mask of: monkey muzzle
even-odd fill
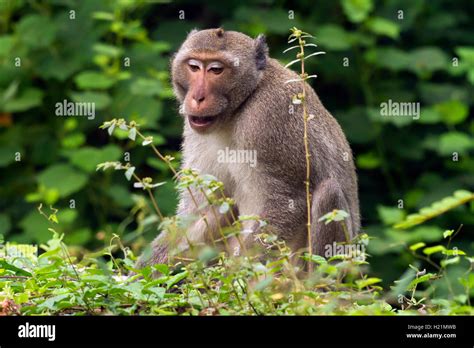
[[[217,116],[197,116],[189,115],[188,118],[190,125],[194,130],[201,131],[207,130],[209,128],[214,124],[217,119]]]

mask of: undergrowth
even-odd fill
[[[270,233],[264,221],[255,216],[232,216],[230,227],[222,227],[222,237],[212,245],[194,245],[184,257],[172,255],[169,264],[159,264],[139,269],[135,267],[137,258],[133,251],[116,235],[111,239],[108,248],[80,256],[72,255],[54,228],[59,222],[56,208],[47,213],[41,205],[38,210],[51,224],[51,239],[40,247],[43,251],[38,257],[33,250],[20,250],[14,245],[4,245],[0,262],[0,315],[104,315],[108,314],[121,315],[365,315],[474,314],[471,301],[474,286],[473,257],[453,246],[453,238],[462,230],[448,230],[444,233],[445,245],[427,246],[421,242],[405,246],[409,252],[427,265],[429,269],[418,269],[412,264],[390,289],[384,289],[379,278],[369,276],[369,256],[364,249],[370,238],[364,233],[348,243],[334,244],[333,256],[327,257],[292,251],[280,240]],[[209,205],[216,209],[215,214],[226,214],[232,210],[233,200],[223,196],[222,184],[209,175],[202,175],[191,169],[175,172],[178,190],[192,190],[206,195]],[[192,217],[190,221],[181,221],[176,217],[164,218],[151,191],[162,184],[147,178],[140,179],[131,163],[108,162],[99,165],[98,169],[124,170],[126,178],[134,181],[134,186],[148,192],[155,215],[161,221],[160,228],[179,234],[186,230],[186,226],[202,216]],[[454,195],[421,210],[418,214],[410,216],[396,227],[406,228],[434,217],[458,205],[474,200],[474,193],[459,190]],[[240,233],[242,222],[249,219],[257,220],[261,227],[256,250],[249,250],[244,255],[234,256],[226,248],[225,240]],[[463,289],[462,293],[450,293],[448,298],[437,298],[433,281],[446,277],[451,264],[466,263],[466,272],[457,280]],[[132,140],[142,138],[142,145],[151,146],[154,152],[174,170],[171,157],[164,156],[154,147],[152,139],[141,134],[137,124],[113,119],[102,126],[112,134],[116,131],[126,132]],[[343,223],[349,214],[336,209],[322,217],[325,223]],[[309,262],[314,266],[312,272],[307,272]]]

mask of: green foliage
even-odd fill
[[[45,241],[47,236],[42,229],[34,227],[35,203],[56,204],[75,213],[74,218],[62,226],[69,240],[84,246],[99,247],[102,241],[96,237],[101,230],[112,231],[128,214],[127,209],[134,204],[127,192],[134,190],[118,177],[96,175],[95,167],[98,163],[123,159],[124,151],[114,144],[108,145],[95,134],[96,125],[117,109],[124,116],[137,119],[155,134],[156,141],[161,145],[165,143],[158,121],[165,111],[170,115],[174,113],[174,104],[170,99],[172,94],[168,78],[168,58],[162,56],[168,53],[170,48],[167,42],[150,39],[148,30],[134,17],[150,6],[140,2],[126,4],[122,2],[103,4],[87,0],[74,5],[74,19],[66,5],[41,3],[31,7],[22,2],[0,8],[0,37],[0,165],[4,170],[0,179],[0,208],[6,221],[1,228],[7,240],[30,241]],[[59,117],[55,115],[57,105],[65,100],[81,103],[94,103],[96,117]],[[178,118],[171,117],[165,122],[169,126],[166,138],[172,141],[179,138]],[[167,212],[174,210],[175,197],[168,193],[169,201]],[[162,179],[169,178],[169,172],[162,167],[157,173]],[[137,164],[145,164],[147,159],[139,153],[134,159]],[[119,140],[124,145],[126,137]],[[130,142],[128,146],[140,146]]]
[[[400,277],[409,263],[438,277],[439,270],[430,263],[432,258],[453,275],[419,282],[415,291],[433,286],[440,297],[431,301],[437,313],[457,313],[468,303],[474,277],[463,274],[469,256],[450,254],[453,247],[428,255],[423,250],[441,245],[447,229],[473,230],[473,204],[451,194],[457,190],[474,191],[474,125],[472,116],[474,75],[473,23],[466,14],[471,1],[403,1],[403,6],[394,1],[348,0],[318,3],[316,10],[313,1],[283,2],[230,2],[218,7],[215,1],[198,3],[206,19],[196,12],[196,4],[188,2],[168,3],[84,0],[74,3],[75,19],[70,18],[70,2],[20,1],[0,1],[0,236],[7,241],[26,243],[45,243],[50,239],[49,224],[36,210],[38,203],[59,206],[57,230],[70,245],[70,252],[80,258],[90,250],[95,250],[92,255],[101,255],[105,243],[116,233],[135,254],[156,235],[159,218],[153,206],[153,199],[158,202],[164,216],[174,215],[176,199],[172,176],[179,163],[179,146],[182,121],[178,116],[169,80],[169,58],[191,29],[209,27],[208,18],[230,30],[239,30],[253,36],[264,32],[267,36],[271,55],[286,64],[292,60],[283,54],[288,28],[296,26],[315,34],[318,48],[328,54],[306,62],[306,70],[319,76],[317,80],[310,81],[326,106],[342,125],[355,155],[358,172],[363,229],[370,236],[371,276],[353,283],[358,290],[377,278],[383,281],[372,285],[386,288],[396,280],[407,286],[394,290],[395,298],[417,277],[415,270]],[[20,304],[29,296],[46,302],[37,312],[56,311],[70,301],[79,305],[76,313],[85,312],[84,301],[79,292],[84,282],[71,283],[72,293],[61,292],[62,278],[47,278],[44,274],[35,286],[25,289],[22,278],[2,283],[2,293],[13,294]],[[141,289],[97,281],[94,285],[120,300],[131,306],[103,307],[110,313],[138,312],[131,299],[145,296]],[[388,101],[420,102],[420,118],[380,116],[380,103]],[[75,102],[92,102],[95,106],[95,118],[55,116],[55,104],[66,99]],[[116,115],[140,124],[145,138],[117,126],[110,143],[106,133],[97,130],[98,125]],[[159,300],[176,294],[151,286],[158,313],[182,313],[173,305],[161,307]],[[467,234],[460,233],[457,240],[465,255],[474,255],[474,246]],[[361,309],[351,308],[350,313],[386,312],[384,303],[375,302]],[[175,297],[177,303],[200,302],[198,293],[190,289]],[[120,172],[93,170],[103,161],[119,162],[125,166]],[[164,162],[148,155],[151,144],[174,160]],[[110,277],[98,264],[84,269],[88,276]],[[447,280],[464,288],[467,295],[453,298]],[[421,308],[417,301],[425,296],[407,296],[404,306]],[[196,13],[193,19],[180,20],[173,15],[180,10]],[[279,277],[262,279],[261,291],[268,291]],[[134,188],[133,174],[153,177]],[[70,275],[72,269],[60,256],[59,269]],[[282,306],[287,297],[274,291],[270,296]],[[218,206],[221,213],[228,211],[233,202],[221,201]],[[327,295],[327,307],[317,313],[331,313],[332,294]],[[86,293],[91,303],[96,290],[89,286]],[[321,299],[322,294],[311,292],[306,296]],[[393,229],[393,224],[400,224],[408,230]],[[115,267],[108,258],[105,262],[109,270]],[[288,8],[294,10],[294,19],[289,17]],[[209,297],[215,302],[218,295]]]
[[[465,204],[469,202],[474,201],[474,194],[468,191],[462,190],[454,192],[453,196],[447,197],[439,201],[432,203],[430,207],[426,207],[421,209],[418,214],[411,214],[407,216],[405,220],[398,223],[393,227],[398,228],[402,229],[409,228],[416,225],[438,216],[458,206]]]
[[[374,5],[372,0],[344,0],[341,2],[344,11],[348,18],[353,22],[359,23],[366,19],[368,15],[372,10]]]
[[[412,265],[409,274],[395,283],[394,291],[399,294],[396,306],[389,304],[392,300],[382,293],[381,278],[365,276],[363,265],[368,264],[357,257],[341,254],[328,260],[316,255],[311,255],[311,259],[317,266],[307,279],[295,276],[302,271],[290,260],[290,249],[270,235],[259,235],[266,249],[277,249],[275,253],[268,254],[264,265],[258,256],[227,257],[224,253],[207,246],[200,252],[198,258],[187,263],[159,264],[141,269],[134,269],[135,257],[132,251],[124,246],[117,236],[112,237],[110,245],[94,255],[85,255],[80,261],[69,253],[67,246],[63,242],[63,236],[50,229],[54,236],[41,247],[45,251],[38,257],[34,255],[12,257],[0,260],[0,315],[98,315],[310,315],[333,314],[356,315],[403,315],[420,313],[437,314],[473,314],[473,308],[464,301],[442,301],[438,298],[419,297],[417,289],[430,283],[442,275],[419,270]],[[467,277],[459,277],[459,282],[469,294],[474,285],[474,277],[469,272]],[[434,249],[447,250],[442,245],[423,252],[428,255],[434,254]]]

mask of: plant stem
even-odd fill
[[[300,56],[301,68],[301,72],[300,76],[302,80],[302,104],[303,108],[304,128],[304,133],[303,137],[304,143],[306,166],[306,179],[305,184],[306,192],[307,214],[307,233],[308,245],[309,259],[312,260],[312,245],[313,245],[311,229],[311,204],[310,181],[310,158],[308,136],[308,116],[306,100],[306,86],[305,77],[306,77],[304,61],[304,40],[299,36]],[[313,272],[313,264],[310,260],[308,267],[309,272]]]
[[[174,169],[169,160],[169,159],[162,155],[160,152],[152,142],[150,145],[153,150],[158,157],[167,164],[170,169],[175,177],[178,178],[178,172]],[[199,211],[199,206],[197,202],[191,189],[188,186],[187,190],[195,206]],[[202,217],[208,231],[210,229],[209,227],[209,223],[205,214],[201,213],[200,212],[201,217]],[[137,129],[136,131],[139,136],[143,139],[147,138]]]
[[[151,189],[147,188],[146,190],[148,193],[152,202],[153,206],[159,217],[162,222],[164,220],[164,218],[153,195],[151,191]],[[143,181],[134,173],[133,172],[133,177],[139,182],[143,185],[144,185]]]

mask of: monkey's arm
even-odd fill
[[[177,231],[176,235],[172,235],[168,232],[163,230],[159,235],[152,243],[152,249],[151,256],[145,259],[143,255],[138,262],[136,267],[142,267],[153,264],[169,262],[173,255],[178,255],[190,249],[194,246],[205,243],[210,243],[214,240],[220,238],[219,233],[219,229],[226,225],[226,220],[224,215],[219,214],[217,207],[207,205],[207,201],[203,194],[192,190],[192,195],[187,191],[183,191],[180,196],[177,214],[177,218],[183,221],[193,217],[197,218],[190,225]]]
[[[136,268],[142,268],[148,265],[160,264],[168,262],[168,240],[167,242],[168,237],[165,231],[162,231],[154,240],[151,245],[151,254],[148,258],[147,255],[142,254],[136,264]]]

